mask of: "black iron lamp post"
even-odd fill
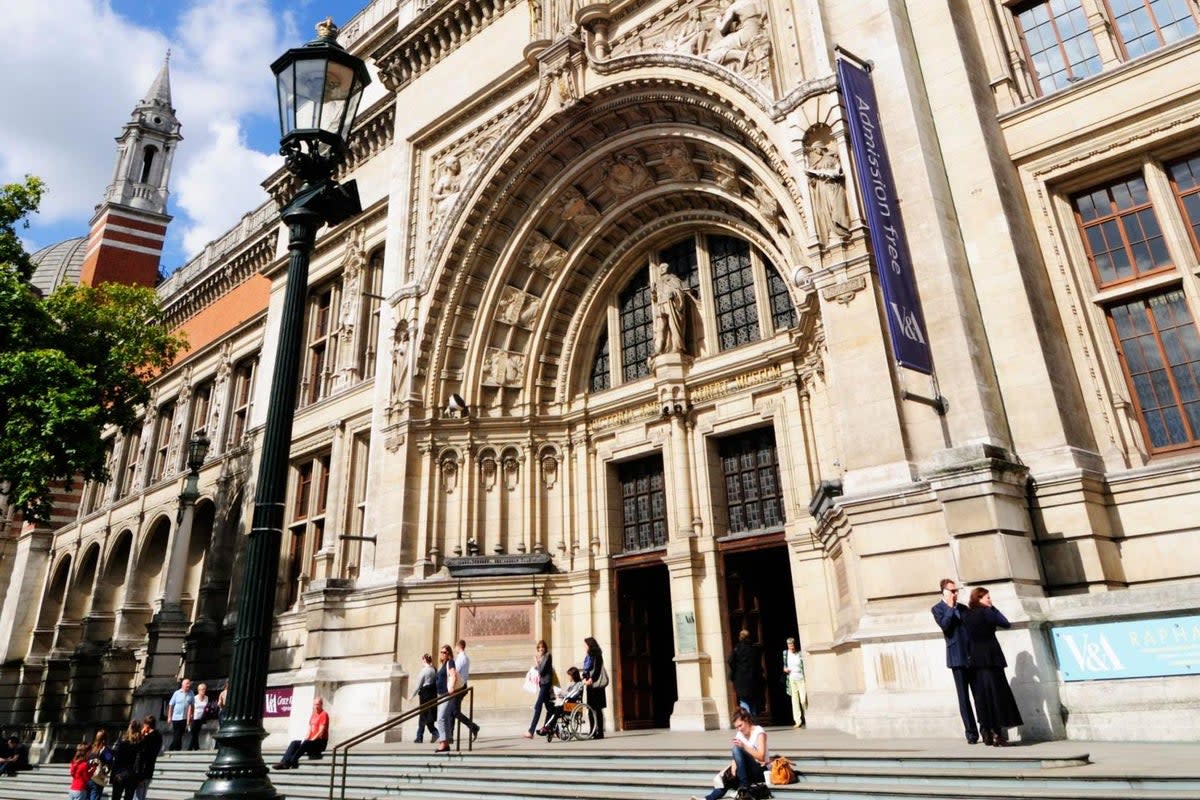
[[[362,211],[354,181],[339,185],[331,176],[346,157],[346,142],[363,90],[371,80],[363,62],[336,44],[337,29],[329,19],[317,26],[318,38],[299,48],[291,49],[271,65],[277,80],[282,152],[288,169],[301,180],[301,185],[280,216],[288,226],[290,255],[275,364],[263,440],[251,532],[247,540],[226,708],[216,739],[219,749],[196,798],[236,798],[240,800],[278,800],[280,796],[270,781],[261,746],[266,734],[262,724],[277,576],[279,566],[290,443],[297,390],[309,257],[319,227],[338,224]]]

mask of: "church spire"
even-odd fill
[[[112,180],[93,218],[87,256],[82,269],[81,282],[92,285],[108,281],[152,285],[157,281],[158,267],[167,225],[171,218],[167,215],[168,185],[176,145],[182,140],[180,123],[171,104],[169,50],[161,68],[147,92],[135,106],[117,141],[117,155]]]

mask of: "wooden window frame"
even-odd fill
[[[1113,7],[1111,0],[1103,0],[1103,6],[1111,33],[1123,61],[1128,61],[1143,57],[1172,44],[1167,42],[1163,32],[1163,28],[1159,23],[1149,0],[1133,0],[1133,2],[1140,2],[1147,13],[1157,35],[1158,42],[1157,46],[1134,55],[1130,54],[1127,43],[1120,29],[1119,16]],[[1200,16],[1190,0],[1183,1],[1200,33]],[[1188,34],[1194,36],[1197,32]]]
[[[1038,97],[1062,91],[1064,87],[1054,87],[1046,88],[1042,86],[1042,77],[1038,73],[1027,39],[1026,31],[1020,20],[1020,13],[1039,5],[1050,6],[1051,0],[1026,0],[1022,2],[1010,2],[1006,4],[1016,30],[1024,62],[1031,78],[1032,87]],[[1065,42],[1052,15],[1050,21],[1060,57],[1065,68],[1067,83],[1072,83],[1103,71],[1103,61],[1098,72],[1085,75],[1077,75],[1067,56]],[[1092,37],[1093,47],[1099,49],[1095,41],[1095,36],[1089,32]],[[1081,10],[1086,15],[1086,11],[1082,6],[1082,2],[1077,1]],[[1098,51],[1095,58],[1100,58]]]
[[[1170,250],[1166,243],[1166,232],[1158,218],[1146,175],[1141,171],[1120,176],[1074,193],[1070,197],[1072,211],[1097,289],[1106,290],[1126,285],[1174,270],[1177,266],[1170,258]],[[1168,263],[1144,272],[1138,270],[1136,257],[1132,250],[1123,219],[1148,209],[1152,212],[1167,251]],[[1133,270],[1131,275],[1106,282],[1102,278],[1087,235],[1090,228],[1098,226],[1109,220],[1116,221],[1123,249]],[[1141,180],[1147,195],[1145,203],[1124,209],[1114,209],[1115,204],[1111,199],[1111,187],[1133,179]],[[1085,223],[1078,207],[1077,199],[1085,195],[1091,194],[1101,189],[1107,190],[1110,196],[1110,212]]]

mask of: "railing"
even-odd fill
[[[459,700],[465,696],[469,696],[467,717],[473,717],[473,686],[469,685],[455,691],[424,703],[351,738],[338,743],[333,747],[328,800],[345,799],[349,749],[393,728],[408,720],[418,716],[425,711],[432,709],[443,703]],[[461,723],[456,719],[450,721],[455,726],[454,739],[454,750],[461,751]],[[339,753],[341,757],[341,770],[340,793],[336,792],[337,782]],[[468,751],[472,750],[472,741],[468,738]]]

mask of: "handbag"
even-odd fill
[[[525,692],[536,695],[540,692],[540,673],[536,667],[531,667],[525,676],[522,688]]]
[[[608,687],[610,680],[606,667],[602,664],[599,676],[593,680],[592,686],[597,689],[604,689]]]
[[[713,780],[713,787],[720,789],[729,789],[737,787],[739,782],[733,771],[732,766],[728,766],[721,772],[717,773]]]
[[[108,783],[110,771],[108,765],[102,761],[98,761],[90,779],[94,784],[100,787],[105,787]]]

